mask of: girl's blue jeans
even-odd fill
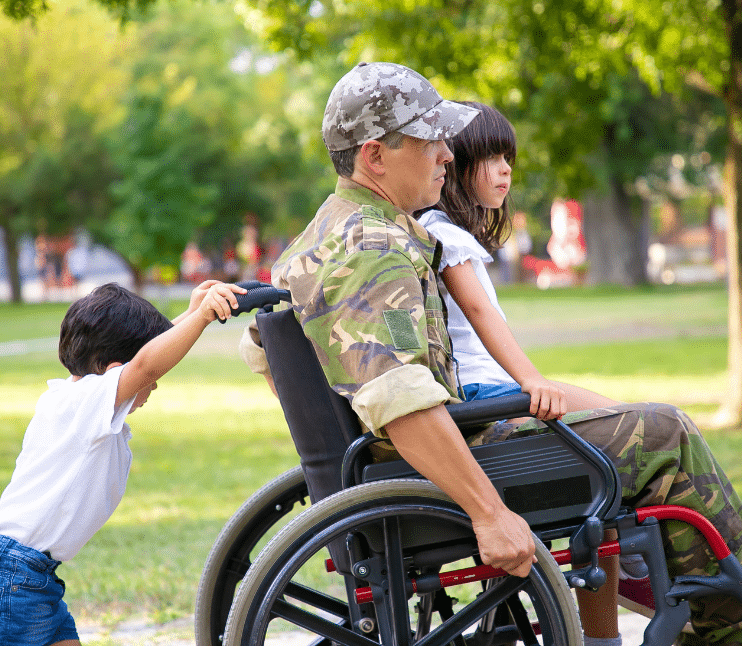
[[[463,390],[467,401],[471,401],[485,399],[518,393],[522,392],[520,386],[514,382],[501,384],[483,384],[477,383],[464,385]]]

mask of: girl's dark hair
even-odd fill
[[[447,165],[445,184],[437,208],[445,212],[454,223],[470,232],[489,253],[493,253],[510,234],[512,223],[509,206],[509,194],[500,209],[483,208],[477,201],[474,183],[476,175],[481,163],[497,155],[502,155],[512,167],[516,156],[516,139],[514,129],[507,119],[496,109],[480,103],[467,101],[462,103],[480,110],[480,114],[475,117],[468,126],[447,142],[453,153],[455,159]]]
[[[81,377],[90,374],[102,374],[112,362],[128,363],[147,342],[172,327],[172,323],[149,302],[117,284],[109,283],[97,288],[88,295],[74,302],[66,313],[61,326],[59,348],[59,359],[72,375]]]

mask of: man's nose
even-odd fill
[[[440,150],[441,163],[448,163],[453,160],[454,156],[448,144],[444,139],[439,142],[441,143]]]

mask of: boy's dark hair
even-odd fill
[[[509,194],[500,209],[484,208],[478,204],[474,187],[475,176],[480,164],[497,155],[503,155],[508,164],[513,165],[517,151],[515,132],[508,120],[496,108],[477,102],[461,101],[466,105],[479,109],[481,113],[475,117],[468,126],[447,142],[455,158],[446,168],[447,175],[438,208],[446,213],[453,222],[473,234],[477,240],[489,253],[493,253],[511,233],[511,217],[509,211]]]
[[[128,363],[147,342],[172,327],[172,323],[148,301],[115,283],[109,283],[95,289],[88,295],[74,302],[66,313],[61,326],[59,348],[59,359],[73,376],[84,376],[90,374],[102,374],[112,362]]]

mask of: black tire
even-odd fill
[[[474,545],[470,521],[463,511],[431,483],[417,480],[389,480],[354,487],[317,503],[294,519],[263,550],[247,573],[236,595],[228,618],[224,639],[225,646],[262,646],[272,626],[287,621],[295,630],[302,629],[309,638],[306,643],[329,645],[390,644],[402,634],[401,643],[414,643],[418,637],[430,645],[518,643],[539,623],[540,643],[558,646],[576,646],[582,644],[582,632],[574,601],[563,575],[546,548],[535,536],[538,561],[527,578],[501,577],[483,594],[481,584],[468,583],[458,587],[472,599],[456,606],[455,616],[415,637],[415,628],[411,624],[407,596],[410,549],[384,549],[379,570],[387,579],[377,590],[385,591],[374,597],[372,617],[387,617],[389,621],[379,621],[370,640],[358,630],[353,596],[349,602],[344,586],[350,581],[353,589],[355,580],[348,575],[333,594],[312,584],[314,561],[323,556],[329,543],[340,544],[350,535],[367,537],[375,532],[383,545],[394,545],[394,534],[400,527],[407,537],[413,533],[436,546],[439,530],[465,535],[463,541]],[[497,634],[483,634],[480,620],[504,605],[520,616],[520,625],[496,626]],[[498,613],[509,618],[511,612]]]
[[[197,646],[220,646],[230,608],[236,588],[248,570],[258,552],[295,513],[296,502],[303,506],[309,503],[307,488],[301,467],[295,467],[271,481],[246,500],[225,525],[213,545],[204,566],[197,591],[195,606],[195,636]]]

